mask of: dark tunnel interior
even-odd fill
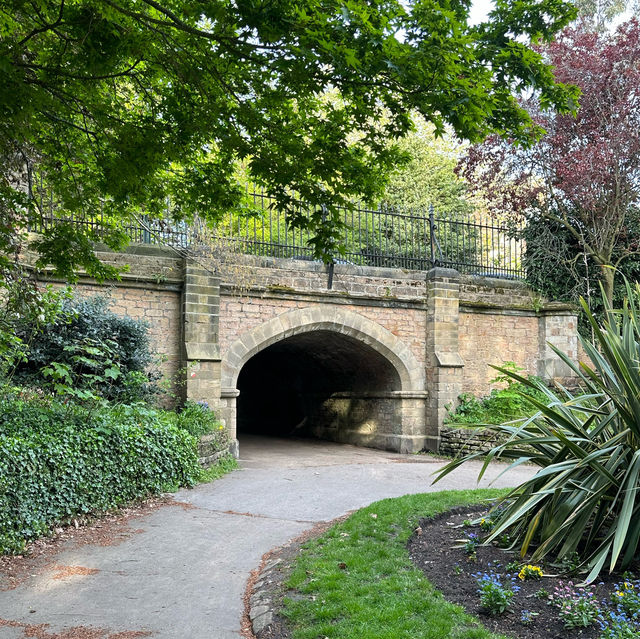
[[[365,393],[400,390],[400,378],[392,364],[374,348],[352,337],[326,330],[318,330],[290,337],[268,347],[253,356],[243,367],[238,378],[237,422],[238,431],[264,435],[283,436],[300,433],[305,423],[319,414],[325,401],[335,393]]]

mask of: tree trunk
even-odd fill
[[[610,264],[604,264],[600,265],[602,276],[603,291],[606,300],[612,305],[613,303],[614,279],[615,277],[615,270]]]

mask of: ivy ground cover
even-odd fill
[[[92,515],[146,496],[191,485],[198,481],[202,472],[197,459],[197,439],[185,430],[177,427],[175,413],[152,408],[145,404],[88,407],[54,398],[17,391],[0,399],[0,552],[22,552],[26,543],[77,517]]]

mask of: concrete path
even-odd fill
[[[282,440],[245,437],[241,442],[241,468],[214,483],[179,492],[174,496],[178,506],[164,506],[131,523],[136,532],[113,546],[81,545],[69,540],[54,558],[38,568],[16,589],[0,592],[0,639],[31,637],[75,639],[150,637],[168,639],[238,639],[243,608],[242,597],[250,571],[259,566],[263,553],[292,539],[318,522],[327,521],[382,498],[412,493],[475,487],[479,464],[463,467],[433,487],[430,475],[444,463],[428,456],[408,456],[324,442]],[[533,472],[531,468],[521,468],[502,476],[494,486],[514,485]],[[491,467],[488,479],[495,478],[504,467]],[[37,634],[27,627],[49,624]],[[103,629],[103,633],[91,633],[87,628]]]

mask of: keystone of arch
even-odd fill
[[[392,333],[375,322],[357,313],[338,308],[313,308],[309,307],[286,312],[258,326],[239,337],[230,347],[222,361],[222,388],[236,388],[238,375],[245,363],[256,354],[271,345],[295,335],[321,330],[326,330],[346,335],[368,345],[387,359],[394,367],[398,373],[403,391],[424,391],[423,368],[405,343]]]

